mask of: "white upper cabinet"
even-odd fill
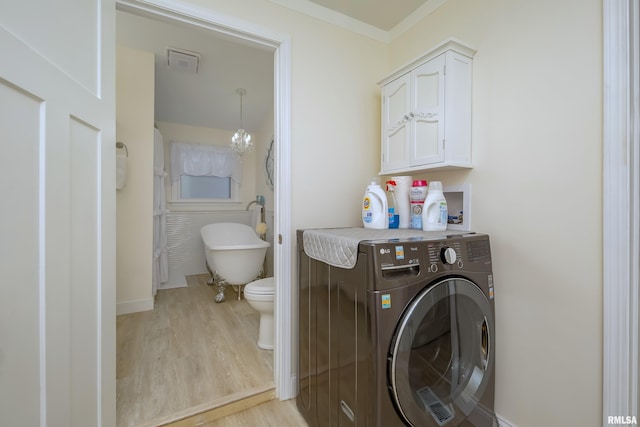
[[[396,72],[381,82],[382,90],[382,139],[381,174],[416,171],[437,168],[446,169],[471,167],[471,109],[472,59],[474,50],[456,41],[449,40]]]

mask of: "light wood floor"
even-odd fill
[[[207,427],[307,427],[307,424],[302,416],[298,411],[295,404],[295,400],[282,401],[275,399],[238,413],[220,419],[209,423],[192,425]]]
[[[219,305],[214,302],[215,288],[206,284],[208,275],[187,276],[187,287],[157,291],[154,311],[117,316],[117,427],[165,424],[176,414],[198,413],[231,395],[241,398],[246,394],[273,389],[273,352],[259,349],[257,345],[259,314],[248,306],[246,300],[237,301],[230,287],[226,290],[227,300]],[[275,401],[267,405],[278,405],[285,402]]]
[[[152,425],[166,427],[249,427],[309,427],[297,409],[294,399],[283,402],[273,398],[274,394],[272,389],[270,392],[257,393],[244,399],[211,410],[168,423],[162,422]]]

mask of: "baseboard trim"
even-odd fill
[[[296,397],[298,394],[298,382],[297,375],[295,374],[291,376],[290,388],[291,394],[290,392],[289,399],[297,398]],[[282,398],[279,400],[289,400],[287,399],[282,399]]]
[[[154,306],[153,297],[148,299],[143,299],[139,300],[127,301],[117,303],[116,308],[116,315],[128,314],[133,313],[145,311],[153,310]]]
[[[496,417],[498,420],[499,427],[517,427],[516,425],[505,419],[505,418],[498,414],[496,414]]]
[[[171,415],[153,420],[149,423],[137,427],[191,427],[200,426],[251,408],[272,400],[275,398],[275,391],[274,384],[236,393]]]

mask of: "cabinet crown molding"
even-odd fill
[[[421,55],[395,71],[382,80],[378,82],[378,85],[383,86],[410,71],[420,64],[429,60],[449,50],[454,51],[469,58],[473,58],[477,50],[469,45],[455,38],[448,38],[432,49]]]

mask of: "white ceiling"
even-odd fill
[[[155,120],[228,130],[236,130],[240,124],[240,98],[236,92],[237,88],[246,88],[246,94],[243,98],[243,115],[244,127],[250,132],[264,125],[264,119],[274,108],[274,73],[273,52],[260,47],[223,37],[212,31],[172,21],[148,18],[117,10],[116,21],[117,42],[122,45],[154,53],[155,57]],[[284,6],[326,21],[333,21],[344,26],[345,17],[354,28],[361,24],[385,34],[400,22],[430,4],[438,5],[447,0],[324,0],[270,0]],[[195,52],[201,55],[198,73],[194,75],[169,69],[167,65],[167,47]]]
[[[116,16],[117,44],[154,53],[155,57],[155,120],[221,129],[234,130],[240,126],[240,98],[236,91],[237,87],[246,89],[246,94],[243,98],[243,115],[244,127],[250,131],[262,125],[265,117],[273,110],[274,92],[273,52],[224,39],[212,31],[173,22],[163,22],[119,11]],[[190,74],[184,71],[169,69],[167,62],[167,47],[195,52],[201,56],[197,74]]]

